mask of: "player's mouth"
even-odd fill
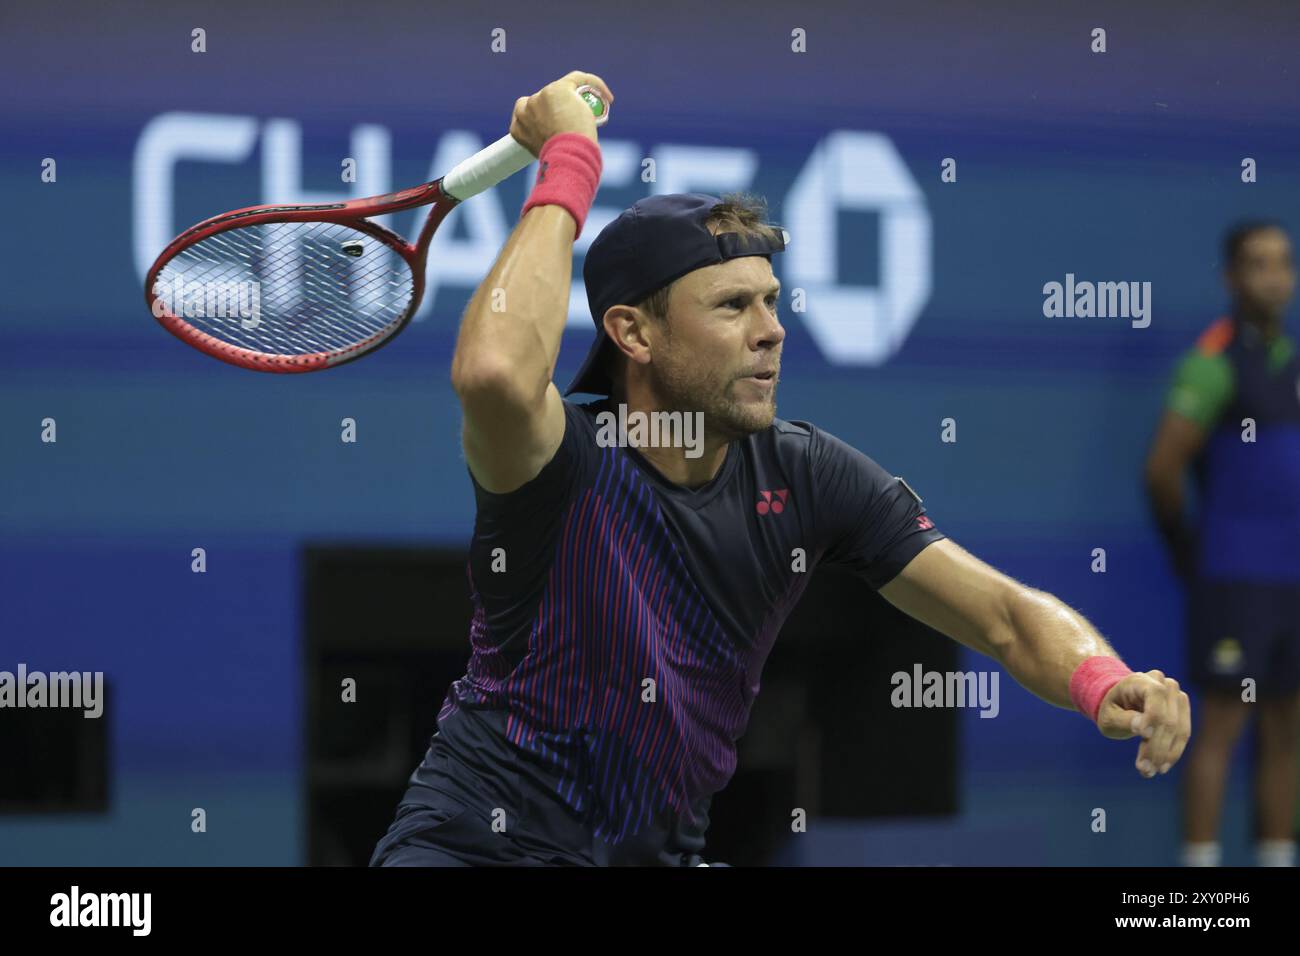
[[[761,389],[768,390],[774,387],[777,379],[777,373],[775,369],[769,369],[756,372],[742,378],[741,381],[751,382]]]

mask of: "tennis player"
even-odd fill
[[[552,380],[568,310],[573,250],[603,169],[593,116],[574,90],[586,82],[614,99],[600,77],[575,71],[515,104],[511,133],[540,158],[536,184],[514,231],[463,315],[451,376],[463,410],[463,447],[478,506],[468,565],[474,611],[468,672],[448,690],[431,744],[371,865],[703,865],[710,797],[728,784],[765,660],[781,627],[819,564],[850,568],[901,610],[1000,663],[1024,686],[1053,705],[1081,710],[1110,738],[1140,737],[1136,768],[1149,778],[1177,761],[1189,737],[1189,703],[1176,682],[1157,670],[1134,674],[1085,620],[1055,597],[1010,580],[941,534],[908,485],[862,453],[809,423],[775,418],[783,339],[771,256],[786,248],[785,232],[763,221],[763,205],[749,196],[659,195],[638,201],[599,232],[585,258],[583,279],[598,335],[568,391],[606,396],[584,405],[565,400]],[[677,425],[654,430],[645,418]]]

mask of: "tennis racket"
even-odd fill
[[[249,369],[278,373],[309,372],[333,367],[367,355],[388,342],[407,326],[422,298],[429,242],[443,219],[458,203],[492,187],[530,164],[536,157],[508,134],[433,181],[402,191],[344,202],[315,205],[261,205],[230,211],[200,222],[173,239],[150,268],[145,283],[145,301],[161,325],[180,340],[220,360]],[[430,211],[414,245],[369,218],[432,204]],[[598,127],[607,121],[609,109],[602,96],[589,85],[576,89],[593,111]]]

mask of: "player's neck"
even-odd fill
[[[728,453],[729,443],[724,443],[717,447],[705,450],[699,458],[686,458],[687,449],[672,447],[638,447],[637,451],[666,479],[685,488],[699,487],[711,481],[721,469]]]
[[[668,481],[687,488],[694,488],[706,484],[716,476],[726,460],[731,439],[710,432],[706,427],[702,413],[681,412],[670,417],[662,414],[664,410],[654,407],[654,403],[628,396],[626,392],[616,386],[608,401],[608,410],[615,415],[620,426],[626,425],[628,443]]]

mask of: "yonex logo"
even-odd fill
[[[933,522],[925,515],[919,515],[916,520],[918,527],[923,530],[928,530],[934,528]]]
[[[759,491],[763,499],[756,503],[756,509],[759,515],[764,515],[770,512],[778,514],[783,512],[788,495],[788,488],[774,491]],[[773,495],[777,497],[773,501]]]
[[[544,182],[549,163],[548,161],[541,161],[540,163],[537,181],[538,185]]]

